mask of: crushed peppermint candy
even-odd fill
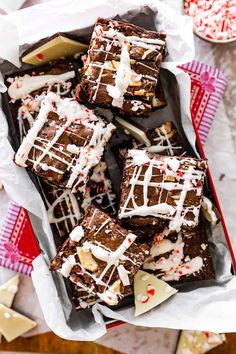
[[[225,40],[229,39],[236,38],[236,4],[235,0],[207,0],[209,1],[201,0],[185,0],[184,6],[186,14],[193,18],[194,29],[199,33],[203,35],[207,38],[217,40]]]
[[[149,296],[141,294],[138,294],[137,297],[136,297],[139,302],[143,303],[147,303],[149,300]]]
[[[155,295],[156,289],[153,285],[149,284],[147,286],[147,293],[153,296]]]

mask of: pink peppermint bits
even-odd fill
[[[236,4],[235,0],[207,0],[209,1],[201,0],[185,0],[185,8],[186,14],[193,18],[194,28],[195,30],[207,38],[217,40],[225,40],[229,39],[236,38]]]

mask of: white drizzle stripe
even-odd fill
[[[198,183],[204,180],[205,171],[197,168],[197,160],[190,158],[179,158],[179,160],[175,157],[164,157],[159,160],[154,158],[149,158],[145,150],[129,150],[128,154],[131,162],[126,168],[134,167],[133,173],[129,181],[130,190],[128,196],[121,207],[119,214],[119,218],[125,218],[135,216],[145,216],[149,215],[169,220],[169,230],[178,232],[183,225],[191,227],[196,226],[198,222],[200,203],[196,206],[184,206],[188,191],[193,191],[195,195],[201,197],[202,191],[202,185]],[[170,191],[179,191],[177,199],[173,199],[174,205],[167,204],[168,192],[164,203],[161,198],[163,190]],[[151,187],[159,190],[159,198],[154,205],[149,205],[148,191]],[[135,200],[135,186],[141,186],[143,191],[143,205],[138,206]],[[152,178],[155,177],[155,170],[157,175],[162,177],[163,182],[151,182]],[[175,182],[169,182],[165,177],[175,177]],[[186,219],[187,213],[191,213],[193,220]],[[144,173],[143,171],[144,166],[148,167]]]
[[[8,89],[8,93],[11,98],[11,99],[16,100],[22,99],[32,92],[47,86],[53,85],[58,83],[63,84],[68,80],[72,79],[76,76],[74,71],[71,71],[57,75],[47,75],[31,76],[27,74],[21,77],[15,77],[13,82],[11,84]]]
[[[146,151],[155,153],[159,153],[165,151],[166,149],[168,153],[171,157],[172,156],[176,155],[177,150],[182,150],[182,146],[177,146],[175,142],[171,143],[169,137],[168,139],[168,134],[164,125],[163,124],[160,128],[155,130],[158,135],[157,137],[153,139],[155,143],[155,145],[153,144],[152,146],[145,148]],[[161,134],[160,132],[161,130]]]
[[[59,139],[68,127],[73,123],[82,125],[92,130],[93,132],[91,139],[82,147],[78,149],[77,146],[69,145],[69,151],[73,151],[74,154],[78,154],[78,156],[73,158],[70,163],[63,159],[63,163],[68,165],[67,169],[70,173],[66,188],[71,188],[72,192],[76,192],[78,186],[81,184],[83,192],[85,188],[85,182],[89,172],[93,166],[98,164],[103,153],[104,147],[115,129],[114,125],[110,123],[107,125],[99,118],[94,115],[93,111],[89,110],[75,101],[68,98],[62,99],[54,93],[50,92],[42,102],[40,111],[34,124],[23,141],[15,157],[15,162],[19,165],[25,167],[27,166],[26,162],[29,154],[32,148],[39,149],[43,149],[37,143],[39,132],[47,121],[47,118],[50,111],[55,112],[61,120],[66,117],[64,124],[59,127],[51,141],[48,141],[44,147],[42,152],[33,163],[34,170],[41,164],[42,167],[42,161],[45,156],[53,157],[60,160],[61,158],[56,154],[52,154],[52,150]],[[47,169],[51,169],[50,165]]]
[[[60,224],[61,222],[65,227],[67,233],[70,233],[73,228],[78,224],[78,222],[82,217],[85,210],[90,206],[93,200],[100,205],[103,210],[110,210],[110,212],[114,214],[116,211],[115,205],[116,203],[116,195],[112,192],[111,181],[105,177],[105,171],[107,167],[105,162],[101,162],[94,168],[92,176],[89,179],[97,183],[102,182],[104,185],[104,192],[96,194],[91,197],[90,190],[86,188],[86,192],[84,196],[79,193],[73,194],[70,189],[60,189],[50,185],[51,192],[48,192],[53,195],[53,202],[49,202],[48,193],[46,195],[44,192],[44,187],[41,188],[46,205],[48,218],[49,222],[50,223],[55,225],[60,236],[62,228]],[[60,217],[56,217],[56,210],[59,215],[63,215]],[[80,207],[81,199],[84,199],[81,205]]]
[[[132,81],[131,79],[132,77],[132,72],[130,63],[130,59],[127,45],[124,41],[122,37],[117,33],[118,38],[120,42],[121,47],[120,62],[119,66],[116,72],[115,82],[115,86],[107,85],[107,91],[109,95],[113,98],[112,103],[113,106],[121,108],[123,106],[124,96],[128,88]]]

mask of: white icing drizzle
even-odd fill
[[[161,241],[156,243],[151,247],[150,254],[153,258],[159,256],[163,255],[166,253],[171,253],[167,258],[163,257],[160,258],[156,261],[148,262],[144,263],[144,269],[149,270],[157,271],[159,272],[155,275],[165,281],[178,281],[182,276],[186,275],[190,275],[199,271],[204,265],[202,257],[198,256],[191,259],[184,259],[184,242],[181,233],[179,233],[176,242],[172,242],[168,239],[164,239]]]
[[[120,207],[119,218],[125,218],[135,216],[145,216],[149,215],[169,220],[169,230],[179,232],[183,225],[191,227],[196,226],[198,222],[200,203],[196,206],[184,206],[188,191],[193,191],[197,196],[201,196],[202,190],[202,184],[198,185],[204,178],[205,172],[197,168],[198,161],[191,158],[187,158],[165,157],[159,160],[149,157],[145,150],[129,150],[128,154],[131,159],[130,164],[126,168],[134,167],[132,175],[129,181],[130,189],[128,196],[121,208]],[[177,199],[173,199],[174,206],[167,203],[168,192],[164,202],[161,200],[164,189],[166,191],[178,191]],[[154,204],[152,199],[152,205],[149,205],[148,192],[150,188],[158,188],[160,194]],[[143,205],[137,205],[135,199],[135,186],[141,186],[143,191]],[[157,175],[162,177],[162,182],[153,182],[153,176]],[[165,177],[174,177],[174,182],[165,179]],[[193,219],[187,218],[188,213],[192,215]],[[144,166],[148,167],[143,173]],[[188,163],[185,168],[184,163]]]
[[[71,71],[57,75],[45,75],[31,76],[27,74],[21,77],[15,77],[13,82],[11,84],[8,89],[8,93],[12,100],[17,100],[25,98],[28,95],[33,92],[46,86],[54,85],[58,83],[63,84],[65,84],[66,81],[71,79],[75,77],[75,73],[74,71]]]
[[[43,194],[47,209],[47,212],[49,223],[55,224],[59,234],[61,233],[60,223],[63,222],[67,233],[69,233],[73,227],[75,227],[78,222],[82,217],[83,213],[79,205],[79,196],[70,192],[72,191],[68,189],[63,190],[52,186],[51,187],[53,190],[53,194],[54,200],[52,204],[49,201],[47,195]],[[56,217],[56,211],[58,208],[60,211],[61,217]],[[43,187],[42,190],[43,193]]]
[[[116,205],[116,197],[112,190],[111,181],[104,175],[107,167],[105,162],[102,161],[94,168],[93,173],[90,177],[90,180],[96,183],[102,182],[104,186],[103,191],[96,192],[91,198],[91,192],[90,188],[86,188],[86,192],[84,196],[79,193],[72,193],[70,189],[61,189],[51,185],[49,193],[53,196],[50,198],[53,202],[49,202],[48,193],[44,194],[44,187],[41,188],[46,205],[47,213],[49,222],[55,225],[60,236],[61,234],[61,224],[62,222],[66,232],[70,233],[73,228],[78,224],[78,222],[83,216],[84,211],[89,207],[93,201],[100,205],[103,210],[108,211],[112,214],[116,213],[115,203]],[[58,218],[56,214],[62,215]]]
[[[89,179],[92,181],[98,183],[102,182],[104,186],[103,191],[98,193],[95,194],[97,195],[92,196],[90,195],[90,191],[86,191],[82,205],[82,208],[87,209],[87,208],[94,200],[99,205],[101,205],[101,208],[105,211],[110,210],[111,215],[116,213],[116,206],[115,208],[116,201],[116,197],[112,190],[111,180],[107,178],[106,179],[105,172],[107,168],[106,163],[102,161],[100,161],[100,162],[93,170],[93,172]],[[105,206],[104,203],[104,199],[108,199],[105,202]]]
[[[82,184],[81,190],[84,192],[85,188],[85,182],[90,171],[93,166],[97,165],[103,153],[104,147],[106,143],[110,138],[116,127],[111,123],[107,125],[99,118],[94,115],[93,111],[89,110],[72,99],[68,98],[62,99],[54,93],[50,92],[42,102],[40,110],[37,119],[25,138],[24,139],[15,157],[15,161],[19,166],[26,167],[29,154],[32,148],[42,150],[42,153],[33,161],[33,168],[35,169],[42,164],[44,157],[49,156],[60,161],[62,159],[57,154],[53,153],[54,146],[65,131],[69,128],[71,124],[80,124],[92,130],[93,132],[91,139],[82,146],[77,149],[77,147],[70,146],[70,151],[77,155],[69,162],[65,159],[63,159],[63,163],[68,166],[66,170],[70,171],[70,176],[66,186],[66,188],[71,188],[73,193],[76,192],[80,185]],[[60,120],[64,118],[64,123],[56,132],[52,140],[46,142],[43,148],[38,145],[36,141],[40,141],[38,134],[48,119],[47,119],[49,112],[54,112],[58,115]],[[55,167],[51,166],[47,166],[52,170]],[[63,173],[63,171],[56,171],[59,173]],[[63,151],[60,152],[66,155]]]
[[[110,96],[113,97],[112,105],[121,108],[123,105],[124,95],[127,89],[131,83],[132,73],[130,62],[130,59],[127,45],[122,34],[115,31],[113,29],[108,30],[114,32],[112,36],[112,37],[116,36],[120,43],[121,49],[120,59],[120,63],[118,68],[116,72],[115,82],[115,86],[107,85],[107,91]]]
[[[175,142],[171,143],[171,142],[166,129],[165,124],[164,124],[159,128],[155,129],[156,132],[158,136],[152,140],[156,143],[149,147],[145,147],[145,150],[149,152],[155,153],[159,153],[164,151],[166,150],[168,155],[173,156],[177,154],[178,150],[182,150],[182,146],[178,146]]]

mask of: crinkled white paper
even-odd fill
[[[30,211],[33,226],[39,240],[42,251],[42,255],[35,260],[32,278],[47,324],[56,334],[64,338],[74,340],[93,340],[102,336],[106,331],[102,313],[112,318],[143,326],[209,330],[215,332],[225,332],[236,331],[236,279],[230,275],[230,257],[225,244],[224,235],[220,227],[216,228],[212,239],[216,245],[217,274],[218,282],[211,286],[179,293],[161,306],[138,318],[134,317],[132,308],[124,309],[115,312],[102,305],[95,305],[93,309],[94,316],[88,311],[74,312],[68,299],[63,279],[60,275],[51,273],[48,269],[48,261],[56,252],[49,223],[43,203],[35,187],[29,178],[25,170],[14,165],[12,161],[13,151],[7,139],[7,127],[4,114],[0,111],[0,177],[10,198],[23,206]],[[82,1],[63,0],[46,3],[5,16],[4,21],[0,17],[0,26],[4,26],[6,35],[10,29],[12,38],[19,36],[19,43],[25,47],[27,43],[31,43],[59,31],[75,31],[85,35],[93,24],[98,16],[112,17],[118,14],[123,18],[130,19],[134,14],[139,15],[139,20],[147,20],[147,5],[155,12],[159,11],[156,24],[158,29],[166,31],[168,35],[167,44],[169,54],[162,66],[175,74],[175,78],[169,72],[163,71],[172,81],[163,82],[165,91],[167,90],[168,108],[158,112],[158,122],[171,119],[180,127],[180,115],[185,134],[194,146],[195,137],[190,118],[189,106],[190,100],[190,81],[187,75],[174,67],[179,64],[190,61],[194,58],[193,39],[191,34],[191,21],[186,17],[178,15],[158,1],[124,0],[119,1],[105,0],[97,2],[96,0]],[[9,60],[15,65],[18,61],[18,46],[17,39],[9,43],[7,34],[6,41],[3,37],[0,49],[0,57]],[[175,79],[178,82],[180,108],[174,99],[178,99],[178,92],[173,92],[177,87]]]

